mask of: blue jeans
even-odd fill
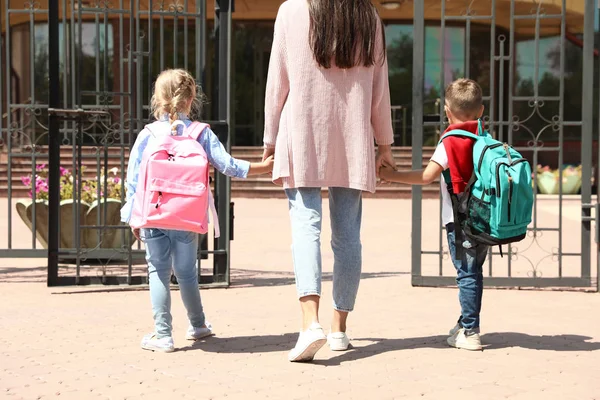
[[[478,330],[480,325],[480,315],[482,302],[483,286],[483,275],[482,270],[488,251],[489,247],[485,245],[473,245],[466,239],[462,244],[463,250],[461,259],[457,259],[455,237],[455,228],[453,223],[446,226],[449,248],[452,260],[457,272],[457,276],[456,280],[459,291],[459,300],[461,307],[461,315],[458,322],[461,326],[467,330]]]
[[[333,280],[333,305],[336,310],[349,312],[353,310],[359,286],[362,261],[361,257],[362,251],[360,235],[362,212],[362,192],[354,189],[331,187],[329,191],[329,201],[332,235],[331,244],[334,255]],[[292,232],[292,249],[297,292],[299,298],[311,295],[321,295],[322,264],[320,239],[322,222],[322,200],[320,188],[285,189],[289,202]]]
[[[148,264],[150,292],[155,325],[155,333],[158,338],[171,336],[172,328],[170,285],[171,271],[173,270],[177,279],[182,299],[192,326],[201,328],[205,323],[205,317],[201,301],[198,283],[197,253],[198,247],[198,234],[191,232],[157,229],[142,229],[141,234],[146,250],[146,259]]]

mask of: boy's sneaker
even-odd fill
[[[332,351],[344,351],[348,349],[350,344],[349,338],[345,332],[337,332],[333,333],[330,333],[327,338],[328,343]]]
[[[449,332],[449,336],[451,336],[455,335],[456,332],[462,328],[462,327],[458,322]]]
[[[146,350],[156,351],[168,353],[174,351],[174,342],[172,337],[166,337],[160,338],[156,337],[156,334],[152,333],[144,336],[141,343],[141,347]]]
[[[481,341],[479,333],[475,331],[468,331],[461,327],[454,335],[450,336],[447,340],[448,345],[456,348],[477,351],[482,349]]]
[[[212,327],[210,323],[206,322],[205,327],[196,328],[191,325],[189,327],[186,334],[186,339],[189,340],[199,340],[206,337],[214,335],[213,334]]]
[[[319,323],[313,323],[306,331],[300,332],[298,340],[295,347],[289,352],[288,357],[289,361],[294,362],[309,361],[313,360],[317,351],[320,350],[327,341],[327,338],[322,328]]]

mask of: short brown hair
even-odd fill
[[[478,83],[470,79],[466,79],[462,78],[455,81],[448,85],[445,91],[445,101],[451,112],[458,117],[461,117],[469,120],[476,119],[479,112],[483,104],[482,93],[482,89]]]

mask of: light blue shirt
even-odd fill
[[[246,178],[251,164],[247,161],[235,159],[228,153],[214,132],[208,127],[203,130],[197,140],[206,152],[209,163],[213,166],[220,172],[225,175],[238,178]],[[139,170],[144,150],[145,150],[152,135],[147,130],[143,130],[138,136],[130,152],[126,184],[126,203],[121,210],[121,221],[128,223],[130,219],[133,206],[134,198],[139,176]],[[165,132],[169,132],[170,126],[168,118],[169,117],[165,116],[159,120],[165,124]],[[186,128],[192,123],[185,115],[179,115],[179,119],[184,123]],[[177,125],[177,134],[182,135],[184,129],[182,125]]]

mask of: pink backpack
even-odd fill
[[[209,184],[209,174],[210,166],[205,151],[197,139],[208,125],[203,123],[195,122],[185,129],[182,136],[154,133],[168,125],[163,122],[155,122],[145,127],[152,136],[143,154],[140,166],[138,183],[135,194],[130,224],[131,228],[152,228],[187,231],[203,234],[208,233],[208,211],[210,207],[214,223],[215,237],[219,237],[219,229],[214,202]],[[180,120],[173,124],[184,124]]]

